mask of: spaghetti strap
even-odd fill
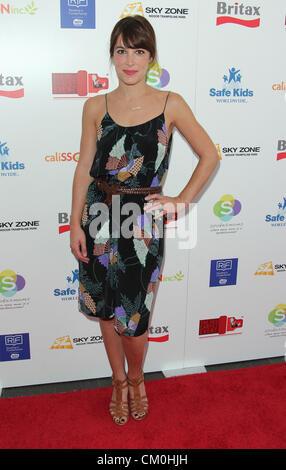
[[[107,100],[107,94],[106,92],[105,97],[106,111],[106,113],[108,113]]]
[[[164,107],[163,112],[164,114],[166,106],[167,102],[170,92],[168,92],[168,94],[166,98]]]

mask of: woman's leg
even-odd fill
[[[125,353],[128,366],[128,376],[130,379],[134,379],[138,377],[142,369],[144,357],[146,351],[148,335],[147,330],[144,334],[137,337],[131,337],[118,334],[115,330],[113,324],[114,324],[113,320],[100,320],[100,325],[105,347],[112,370],[115,378],[123,381],[126,377],[125,364]],[[126,401],[129,390],[130,398],[134,398],[134,387],[130,386],[122,391],[122,399]],[[139,392],[142,397],[146,394],[144,382],[139,385]],[[112,396],[112,400],[116,400],[116,391],[114,387]]]
[[[112,319],[108,320],[104,320],[100,319],[100,325],[105,347],[108,356],[109,362],[115,378],[116,379],[122,380],[126,378],[125,365],[125,360],[123,347],[120,335],[116,332],[113,325],[115,321]]]
[[[116,424],[125,424],[128,420],[128,391],[127,380],[125,369],[125,358],[121,338],[115,330],[114,327],[114,319],[109,320],[100,320],[100,325],[105,347],[111,368],[112,368],[113,376],[115,380],[109,409],[112,418]],[[121,381],[121,386],[119,381]]]
[[[143,363],[144,357],[146,351],[148,336],[148,330],[144,334],[137,337],[122,336],[122,340],[123,346],[127,360],[128,366],[128,377],[131,381],[139,377],[143,367]],[[139,407],[137,401],[132,407],[131,403],[131,410],[133,407],[133,417],[136,419],[142,419],[146,415],[148,408],[148,399],[144,398]],[[146,393],[144,381],[137,385],[140,397],[146,396]],[[128,386],[130,398],[133,399],[135,398],[135,386],[130,384]]]
[[[146,331],[144,334],[136,337],[124,336],[123,334],[121,337],[123,346],[127,361],[128,367],[128,375],[133,378],[138,376],[141,372],[147,345],[148,332]]]

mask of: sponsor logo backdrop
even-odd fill
[[[247,3],[188,0],[171,1],[79,0],[15,0],[0,4],[1,33],[5,46],[1,53],[0,88],[1,114],[0,143],[1,212],[0,223],[1,244],[0,305],[1,322],[0,337],[0,384],[5,387],[108,376],[111,372],[105,352],[98,321],[84,316],[77,307],[78,265],[69,248],[69,223],[73,174],[79,157],[82,108],[86,98],[113,90],[117,85],[116,75],[110,64],[108,50],[110,33],[117,20],[129,14],[141,14],[151,21],[157,34],[159,58],[150,68],[147,79],[150,86],[180,93],[186,100],[217,146],[221,161],[214,177],[209,183],[183,221],[189,230],[183,243],[179,236],[182,219],[166,223],[166,251],[149,328],[148,351],[144,366],[145,371],[163,370],[257,358],[284,355],[286,309],[284,252],[286,205],[285,180],[285,72],[283,64],[285,37],[285,6],[283,0],[276,0],[275,5],[263,0]],[[164,194],[176,195],[188,181],[197,163],[197,157],[179,133],[175,130],[168,175],[164,185]]]

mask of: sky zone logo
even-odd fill
[[[149,17],[154,18],[173,18],[177,19],[182,18],[186,18],[189,13],[189,8],[179,8],[174,5],[173,7],[149,6],[145,8],[145,12]],[[121,14],[119,18],[123,18],[127,16],[139,15],[144,16],[144,10],[142,2],[131,2],[126,5]]]
[[[220,161],[221,160],[225,157],[246,157],[257,156],[260,154],[261,148],[260,146],[239,146],[233,147],[235,146],[229,147],[225,146],[221,147],[220,144],[216,144],[217,151],[219,156]]]
[[[274,276],[276,270],[277,273],[278,272],[286,272],[286,263],[280,264],[275,264],[273,268],[273,262],[271,261],[263,263],[262,263],[257,269],[254,274],[254,275],[265,276]]]
[[[217,26],[228,23],[237,24],[244,27],[255,28],[260,26],[260,6],[246,6],[242,3],[235,2],[234,4],[230,5],[225,2],[217,2],[217,17],[216,24]],[[245,15],[246,16],[256,17],[252,19],[245,19]]]

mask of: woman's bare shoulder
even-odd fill
[[[87,109],[91,112],[92,111],[96,112],[96,111],[105,106],[105,94],[101,95],[90,97],[85,101],[84,106]]]
[[[169,99],[168,97],[169,104],[175,107],[178,106],[188,106],[188,105],[182,95],[178,93],[173,91],[169,91]]]
[[[105,103],[105,96],[104,94],[102,95],[95,96],[93,97],[89,97],[85,102],[83,106],[83,114],[94,121],[96,124],[105,113],[106,106]]]

